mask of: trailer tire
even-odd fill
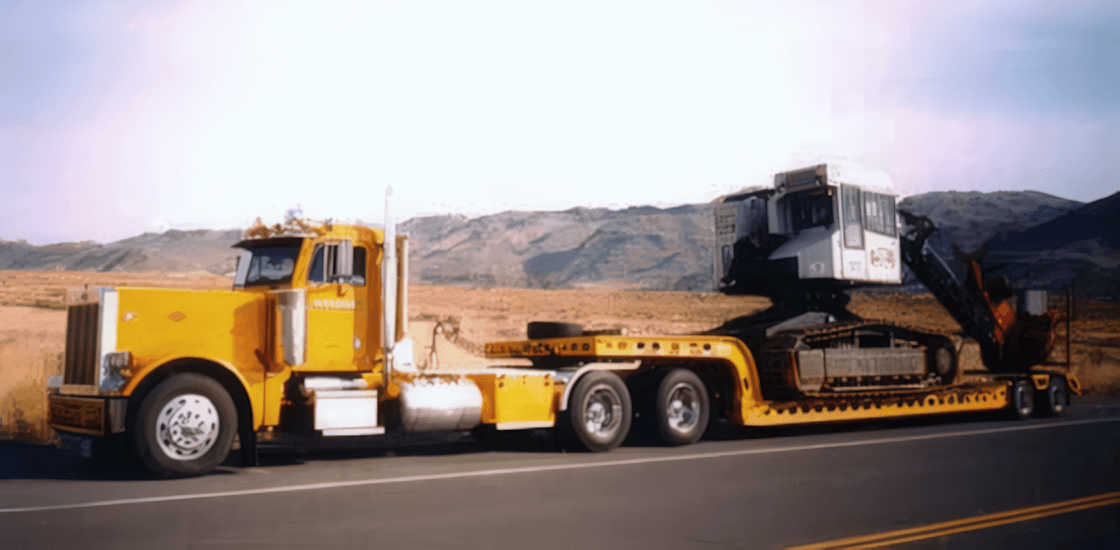
[[[648,400],[646,410],[650,413],[646,419],[652,429],[648,430],[658,443],[673,446],[689,445],[700,440],[708,426],[710,407],[706,387],[695,373],[687,369],[678,368],[670,370],[660,371]]]
[[[1011,387],[1011,401],[1013,413],[1017,419],[1027,419],[1034,415],[1034,388],[1032,383],[1028,380],[1016,380]]]
[[[621,445],[629,433],[632,414],[632,405],[627,387],[616,373],[605,371],[593,371],[587,373],[578,380],[571,394],[567,409],[558,423],[563,441],[577,444],[593,452],[601,452],[608,451]]]
[[[527,335],[528,339],[543,339],[552,338],[575,337],[581,336],[583,331],[583,327],[577,323],[533,321],[528,323],[527,330]]]
[[[1051,376],[1048,387],[1045,391],[1045,395],[1046,399],[1045,404],[1046,408],[1044,412],[1047,416],[1060,416],[1069,404],[1069,394],[1068,385],[1064,378],[1056,376]]]
[[[140,406],[135,420],[134,439],[138,456],[148,469],[162,477],[179,477],[203,475],[210,472],[226,458],[230,451],[238,425],[235,404],[223,386],[212,378],[196,373],[181,373],[164,380],[145,396]]]

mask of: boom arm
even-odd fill
[[[966,335],[979,342],[996,341],[996,329],[990,319],[989,309],[982,299],[969,292],[952,271],[948,265],[925,240],[937,229],[927,217],[915,215],[904,210],[898,210],[911,229],[903,235],[900,244],[902,260],[961,326]]]
[[[1044,360],[1052,350],[1055,318],[1049,311],[1042,315],[1015,314],[1006,301],[994,300],[985,285],[977,258],[968,258],[968,283],[963,285],[946,263],[925,240],[937,229],[928,218],[899,210],[909,228],[900,241],[902,260],[962,327],[964,333],[979,343],[984,364],[995,372],[1022,372]]]

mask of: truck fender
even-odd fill
[[[574,371],[557,371],[554,375],[557,379],[565,380],[565,386],[560,398],[559,411],[566,411],[572,389],[576,386],[580,378],[589,372],[601,370],[614,371],[628,371],[637,370],[642,361],[633,361],[631,362],[598,362],[586,364]]]
[[[235,402],[244,401],[243,405],[248,411],[242,411],[242,404],[238,404],[239,413],[249,412],[248,425],[254,428],[260,424],[262,412],[259,407],[255,407],[249,390],[250,385],[243,375],[231,364],[225,361],[202,357],[170,357],[151,362],[131,377],[125,387],[121,389],[121,394],[132,398],[137,390],[142,388],[149,389],[155,384],[147,383],[152,380],[160,380],[165,372],[195,371],[189,365],[208,364],[212,368],[221,369],[223,373],[237,380],[239,388],[227,388]]]

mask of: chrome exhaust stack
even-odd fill
[[[395,371],[412,372],[416,370],[413,354],[413,343],[408,337],[407,284],[408,271],[407,266],[408,255],[407,241],[398,244],[394,220],[392,216],[392,186],[386,188],[385,203],[385,220],[381,278],[382,282],[382,344],[385,357],[384,375],[386,384],[390,382]]]
[[[392,380],[393,368],[393,353],[396,342],[397,268],[395,237],[395,225],[391,216],[391,204],[392,186],[386,189],[385,196],[383,253],[381,262],[382,306],[382,317],[381,321],[383,334],[382,345],[384,356],[384,376],[386,385]]]

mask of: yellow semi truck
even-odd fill
[[[97,438],[124,439],[131,454],[159,476],[204,475],[225,460],[236,442],[246,465],[255,462],[258,442],[313,446],[329,440],[384,441],[391,435],[475,431],[480,437],[492,431],[552,428],[567,442],[598,452],[615,448],[632,433],[670,446],[694,443],[715,423],[772,426],[1013,408],[1024,418],[1036,412],[1060,413],[1078,387],[1075,378],[1059,371],[957,377],[940,383],[796,395],[773,390],[775,372],[795,387],[799,371],[816,362],[827,366],[825,352],[807,349],[752,351],[741,338],[718,335],[644,336],[584,332],[577,324],[531,322],[527,340],[486,344],[488,357],[529,359],[533,365],[458,371],[425,371],[416,367],[408,334],[407,239],[395,235],[389,218],[385,230],[293,219],[273,226],[255,225],[236,246],[242,251],[232,291],[105,288],[80,294],[69,307],[64,375],[48,384],[50,422],[67,446],[86,448]],[[909,361],[916,355],[899,344],[900,356]],[[881,349],[868,360],[883,363]],[[765,370],[755,361],[764,352]]]

